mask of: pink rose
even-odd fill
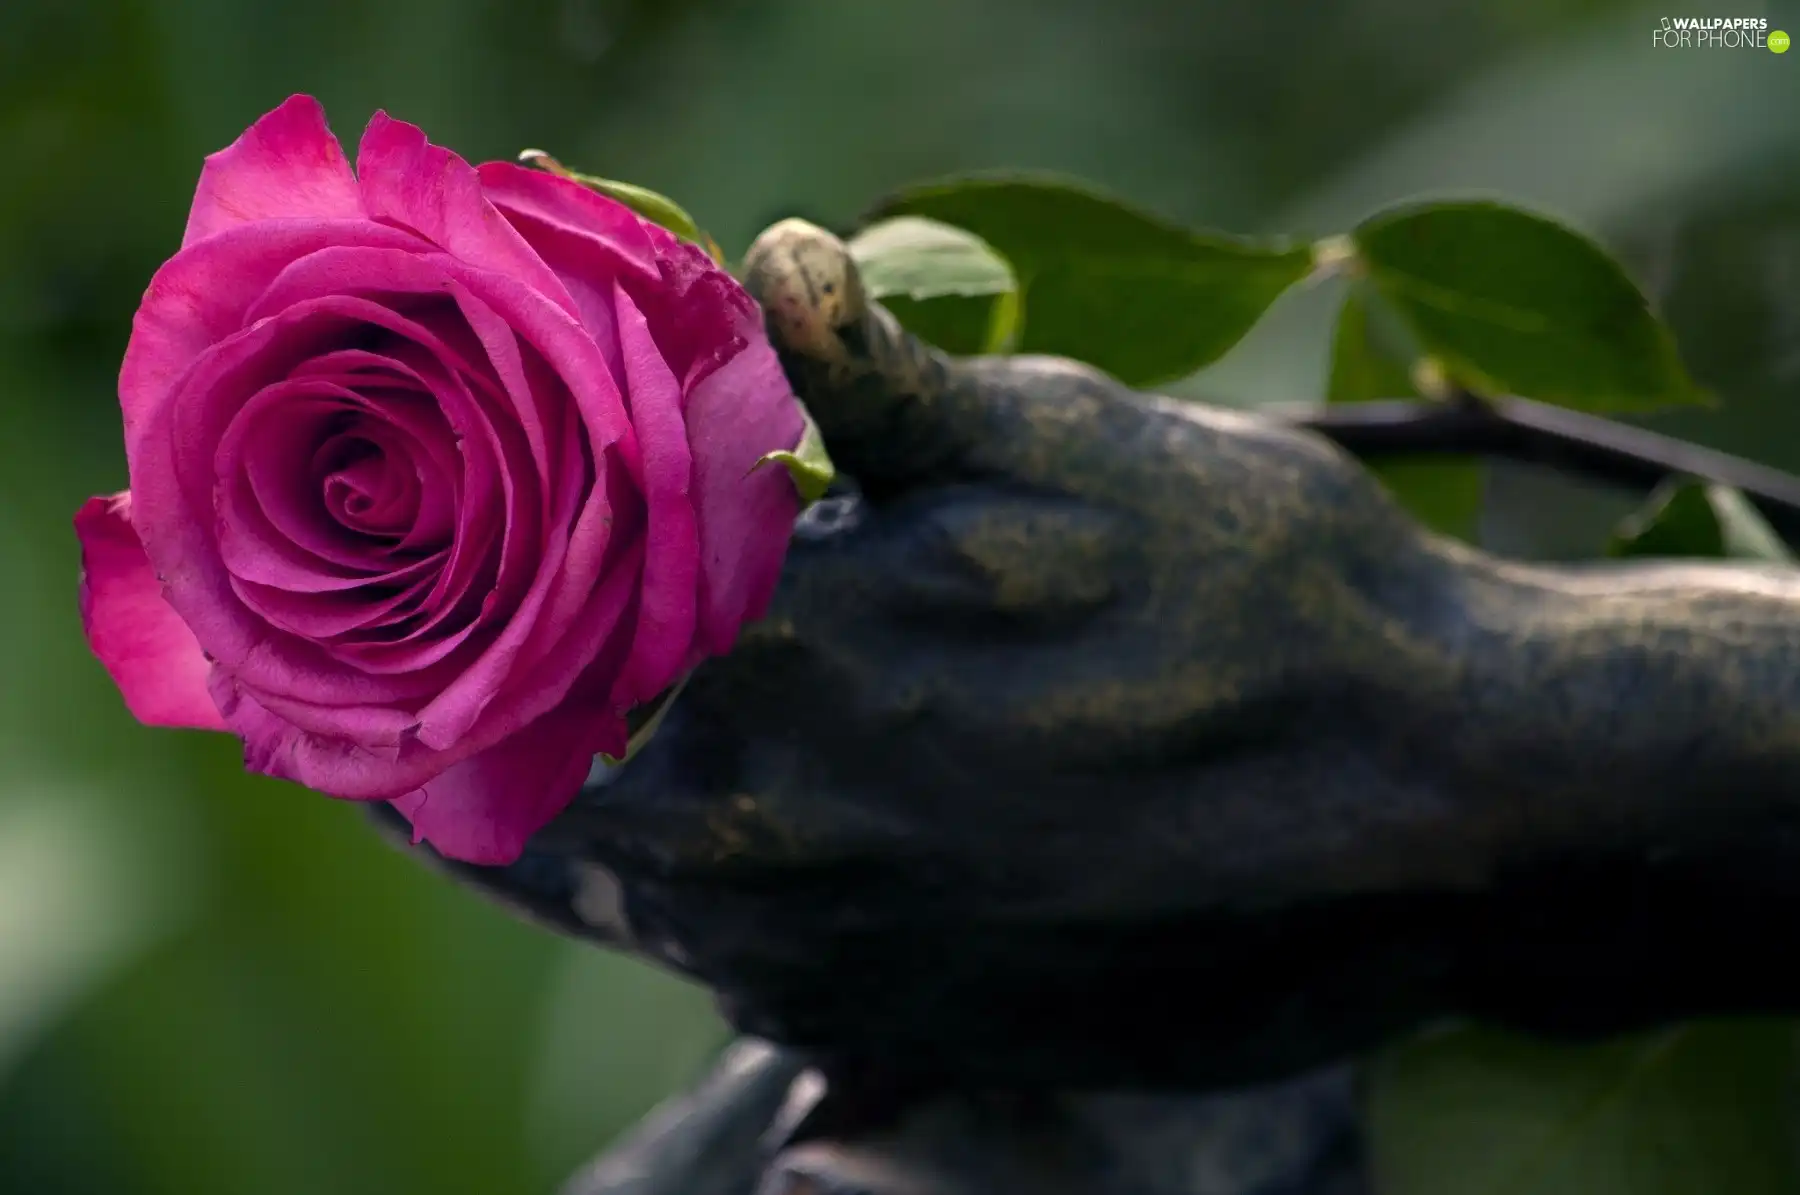
[[[509,163],[469,164],[380,112],[363,134],[354,175],[316,100],[294,96],[205,163],[180,251],[155,274],[137,314],[119,381],[130,492],[89,501],[74,520],[83,548],[82,613],[91,645],[142,722],[233,731],[245,741],[246,767],[343,798],[391,800],[445,856],[503,864],[574,796],[597,752],[623,752],[626,711],[655,697],[767,609],[800,501],[783,469],[751,470],[762,454],[796,445],[804,422],[749,296],[703,252],[576,183]]]

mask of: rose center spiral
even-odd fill
[[[373,420],[351,418],[344,427],[327,436],[314,453],[311,471],[327,513],[340,525],[353,533],[387,539],[404,536],[418,522],[422,487],[419,471],[405,445]]]

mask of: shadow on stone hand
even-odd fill
[[[1135,394],[1085,367],[1043,357],[949,361],[915,343],[862,294],[841,243],[813,228],[783,224],[763,236],[746,265],[790,373],[853,487],[812,509],[798,528],[774,607],[727,658],[702,666],[641,755],[597,776],[513,869],[457,873],[568,931],[635,951],[708,984],[738,1028],[784,1044],[857,1096],[866,1128],[948,1091],[1126,1089],[1196,1092],[1279,1080],[1334,1063],[1431,1019],[1469,1013],[1544,1032],[1604,1033],[1689,1014],[1795,1008],[1800,993],[1758,925],[1800,896],[1793,790],[1800,768],[1800,583],[1783,569],[1711,564],[1533,567],[1502,562],[1420,531],[1356,463],[1321,439],[1270,420]]]

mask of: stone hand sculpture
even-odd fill
[[[1140,395],[1077,363],[1026,357],[951,360],[917,343],[865,294],[841,242],[793,221],[764,234],[745,264],[790,373],[854,490],[826,498],[801,520],[773,609],[727,657],[699,669],[640,755],[597,772],[579,799],[508,869],[456,868],[462,876],[561,928],[642,954],[709,985],[734,1025],[806,1060],[831,1092],[794,1139],[818,1141],[893,1119],[948,1092],[1127,1089],[1195,1093],[1280,1081],[1335,1063],[1436,1017],[1466,1013],[1552,1034],[1603,1032],[1710,1011],[1800,1008],[1800,988],[1767,927],[1800,899],[1800,572],[1736,563],[1612,563],[1551,567],[1506,562],[1422,531],[1348,454],[1277,420]]]

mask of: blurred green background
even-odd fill
[[[85,496],[124,484],[114,380],[137,296],[178,240],[200,159],[294,90],[320,95],[346,140],[381,106],[476,160],[540,145],[576,166],[661,188],[689,206],[733,253],[770,220],[793,213],[841,226],[886,188],[950,170],[1033,166],[1078,173],[1172,216],[1237,231],[1336,232],[1379,202],[1423,192],[1497,191],[1575,220],[1619,250],[1674,323],[1695,373],[1727,400],[1723,410],[1659,420],[1657,425],[1787,467],[1800,461],[1800,54],[1653,49],[1658,8],[1600,0],[1075,3],[1070,0],[402,0],[255,5],[225,0],[0,0],[0,1006],[0,1191],[37,1194],[544,1193],[662,1095],[694,1075],[724,1035],[703,992],[521,925],[380,844],[352,808],[243,774],[230,740],[137,728],[84,646],[76,617],[73,512]],[[1328,285],[1293,295],[1231,356],[1180,390],[1240,405],[1319,396],[1335,294]],[[1590,551],[1626,501],[1510,469],[1491,475],[1487,541],[1538,556]],[[1794,10],[1748,4],[1683,8],[1685,15],[1770,15],[1772,27],[1800,31]]]

